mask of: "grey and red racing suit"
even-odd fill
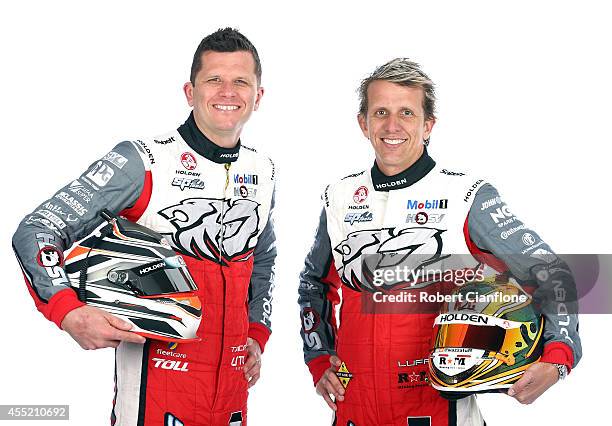
[[[69,285],[63,266],[44,267],[37,262],[38,254],[45,246],[52,245],[62,252],[94,230],[103,221],[97,214],[104,208],[164,234],[175,250],[182,255],[198,287],[197,293],[202,302],[203,318],[198,332],[201,342],[180,344],[149,340],[143,345],[122,342],[116,350],[116,389],[110,423],[123,426],[176,425],[194,426],[246,424],[247,383],[242,368],[246,360],[247,337],[254,338],[263,350],[270,333],[270,319],[276,247],[271,214],[274,202],[274,166],[271,160],[253,149],[240,144],[230,149],[217,146],[200,133],[191,114],[187,121],[175,131],[153,138],[121,143],[77,178],[40,205],[21,222],[13,240],[13,246],[30,292],[39,311],[59,326],[68,312],[83,305]],[[181,368],[169,369],[163,368],[174,363],[165,360],[181,361]]]
[[[299,297],[305,360],[316,384],[330,364],[329,357],[336,354],[343,363],[340,376],[346,389],[343,401],[338,401],[334,424],[339,426],[400,425],[404,426],[449,425],[482,426],[484,422],[473,395],[454,401],[443,399],[428,383],[427,372],[433,322],[438,312],[391,306],[376,307],[376,292],[393,292],[394,288],[378,288],[368,279],[367,256],[377,256],[378,263],[424,255],[420,263],[452,265],[451,259],[461,256],[462,268],[485,268],[492,274],[508,272],[524,286],[533,285],[535,299],[541,301],[546,319],[544,352],[541,361],[564,364],[570,369],[579,361],[581,355],[574,281],[569,270],[536,233],[528,228],[513,214],[492,185],[465,173],[440,167],[425,151],[416,163],[396,176],[384,176],[375,163],[371,170],[351,175],[327,187],[323,196],[324,205],[314,243],[300,276]],[[447,291],[441,282],[430,282],[424,288],[434,291]],[[568,300],[558,300],[560,293]],[[563,302],[564,310],[557,309]]]

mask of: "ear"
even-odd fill
[[[368,139],[369,139],[369,133],[368,128],[367,121],[366,117],[362,114],[361,113],[357,115],[357,119],[360,127],[364,136]]]
[[[193,86],[191,82],[186,82],[183,87],[183,90],[187,100],[189,106],[193,108]]]
[[[435,118],[431,118],[431,119],[426,120],[424,124],[424,130],[423,137],[425,140],[429,139],[432,130],[434,125],[435,125],[436,120]]]
[[[264,88],[260,86],[259,86],[257,90],[256,100],[255,101],[253,110],[256,111],[258,110],[260,101],[263,96],[264,92]]]

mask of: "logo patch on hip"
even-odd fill
[[[346,366],[346,365],[343,361],[337,372],[336,371],[336,375],[339,379],[344,388],[346,389],[350,381],[353,377],[352,373],[350,373]]]

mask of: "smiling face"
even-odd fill
[[[253,111],[257,110],[260,100],[263,95],[263,88],[259,86],[255,70],[255,62],[251,53],[246,51],[227,52],[205,51],[202,55],[202,65],[195,77],[194,83],[189,82],[184,84],[184,90],[188,103],[193,109],[194,118],[198,127],[208,138],[219,146],[232,147],[236,145],[243,127]]]
[[[424,149],[423,140],[428,139],[435,122],[434,118],[426,119],[423,107],[423,88],[404,86],[383,80],[375,80],[369,84],[367,91],[368,106],[365,116],[361,114],[358,117],[359,124],[365,137],[369,139],[374,149],[378,166],[383,173],[389,176],[397,174],[411,166],[421,155]]]

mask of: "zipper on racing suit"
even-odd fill
[[[226,198],[230,180],[229,171],[232,163],[225,163],[224,165],[226,177],[221,208],[220,224],[221,228],[219,242],[219,255],[218,259],[220,270],[220,274],[223,287],[223,297],[222,330],[219,360],[216,375],[216,384],[215,395],[213,403],[212,410],[214,412],[219,394],[219,386],[221,374],[221,369],[223,361],[224,349],[225,325],[225,319],[226,311],[225,307],[226,303],[226,291],[227,287],[225,277],[223,270],[223,243],[225,226],[224,222],[225,206]]]

